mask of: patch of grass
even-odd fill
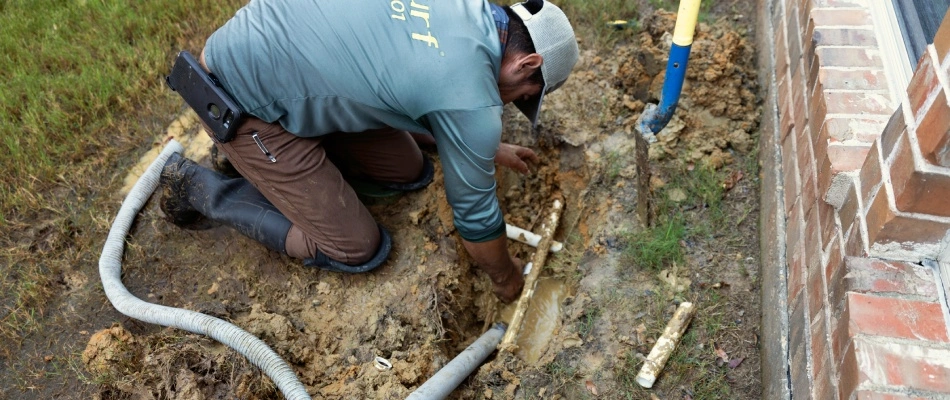
[[[551,377],[555,387],[559,389],[568,383],[577,380],[579,376],[578,366],[573,365],[570,361],[566,361],[559,357],[556,360],[546,365],[545,368],[546,373]]]
[[[610,48],[616,42],[635,33],[637,29],[619,29],[607,24],[612,21],[619,20],[637,21],[640,17],[637,1],[619,0],[562,0],[556,3],[566,14],[575,30],[576,35],[581,39],[581,48],[590,47]],[[590,42],[590,46],[584,44]]]
[[[194,46],[204,40],[208,30],[233,13],[240,2],[231,1],[231,7],[217,2],[185,2],[177,0],[134,2],[111,0],[90,0],[70,1],[3,1],[0,23],[5,32],[0,38],[0,79],[5,83],[0,91],[0,130],[5,157],[0,158],[0,170],[4,171],[3,183],[0,187],[0,224],[30,208],[42,207],[51,199],[35,194],[49,188],[50,182],[82,180],[82,173],[96,168],[130,140],[144,143],[141,137],[133,139],[128,131],[141,122],[139,113],[158,102],[168,107],[177,103],[164,87],[162,77],[167,71],[176,52],[190,43]]]
[[[629,234],[625,237],[626,245],[621,256],[621,261],[625,264],[639,265],[644,268],[658,271],[674,263],[682,264],[685,255],[679,242],[685,237],[686,229],[683,219],[678,218],[669,218],[666,222],[633,234]]]
[[[604,183],[609,185],[614,183],[629,160],[629,157],[624,156],[619,151],[613,150],[607,153],[604,158]]]
[[[588,338],[593,332],[597,322],[602,312],[602,308],[594,306],[586,310],[581,316],[577,324],[576,323],[578,335],[582,338]]]
[[[160,130],[183,105],[179,97],[165,87],[163,79],[180,49],[199,50],[207,36],[246,2],[230,0],[224,2],[167,0],[132,2],[115,0],[33,1],[13,0],[0,2],[0,82],[0,150],[4,155],[0,160],[0,264],[0,340],[5,344],[0,351],[0,363],[17,356],[22,339],[48,327],[45,309],[60,294],[55,285],[65,267],[91,268],[86,256],[100,246],[105,229],[95,221],[99,214],[109,214],[98,200],[120,181],[114,178],[121,167],[135,161],[131,156],[160,136]],[[10,369],[0,384],[34,381],[29,368]]]

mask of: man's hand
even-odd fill
[[[498,298],[506,303],[516,300],[519,296],[524,285],[524,279],[522,275],[522,262],[518,259],[509,255],[507,247],[507,237],[503,235],[496,239],[485,242],[476,243],[463,240],[463,244],[466,249],[480,269],[487,273],[493,284],[493,291]]]
[[[501,165],[505,166],[522,174],[528,174],[529,170],[528,161],[534,164],[538,163],[539,159],[533,150],[521,146],[505,143],[501,143],[495,157],[495,162]]]

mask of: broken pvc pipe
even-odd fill
[[[406,400],[417,400],[444,399],[463,381],[493,352],[500,341],[506,329],[504,324],[498,323],[487,331],[473,343],[407,397]]]
[[[542,237],[533,256],[531,263],[534,266],[525,278],[524,288],[519,299],[508,329],[503,338],[499,348],[510,351],[513,351],[519,333],[522,325],[529,305],[535,291],[538,278],[543,267],[548,253],[553,242],[553,235],[558,225],[560,216],[562,209],[562,202],[559,198],[553,201],[552,210],[547,220],[542,226]]]
[[[543,236],[509,224],[506,224],[506,233],[508,238],[514,240],[527,244],[533,247],[537,248]],[[563,249],[563,244],[554,240],[550,247],[550,252],[557,253]]]
[[[671,355],[690,322],[695,312],[695,306],[690,302],[682,302],[667,325],[662,335],[657,341],[649,354],[636,378],[637,383],[646,388],[651,388]]]

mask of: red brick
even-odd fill
[[[787,233],[786,256],[788,263],[788,279],[787,286],[789,305],[794,297],[795,298],[804,286],[805,262],[804,252],[807,251],[802,244],[804,243],[804,222],[802,214],[801,201],[796,201],[791,212],[788,217],[787,225]]]
[[[803,65],[809,73],[805,75],[810,78],[812,77],[810,68],[818,63],[815,63],[814,51],[816,47],[815,26],[814,21],[809,18],[802,22],[803,30],[802,29],[803,61]],[[815,80],[809,80],[809,82],[813,82]],[[818,37],[820,40],[820,35]]]
[[[901,250],[908,251],[919,251],[919,246],[936,246],[940,244],[950,229],[950,223],[945,220],[934,220],[914,218],[911,214],[899,214],[890,220],[882,229],[872,236],[869,228],[869,242],[874,245],[886,245],[901,244]]]
[[[815,199],[815,192],[813,186],[815,182],[816,167],[815,160],[807,127],[804,129],[799,130],[798,134],[796,147],[797,155],[797,166],[798,166],[802,184],[802,195],[806,196],[804,200]]]
[[[889,170],[894,192],[896,209],[901,211],[935,215],[946,217],[950,215],[950,210],[947,206],[947,200],[950,196],[950,176],[945,173],[935,173],[919,171],[916,165],[913,149],[909,136],[904,136],[896,148]]]
[[[789,17],[787,20],[788,24],[786,33],[787,43],[789,54],[790,73],[794,75],[796,72],[800,73],[802,61],[801,27],[800,20],[797,16],[794,18],[790,17],[797,13],[797,8],[791,8],[786,10]]]
[[[830,360],[830,350],[828,346],[827,334],[828,330],[824,318],[820,318],[812,322],[810,343],[811,353],[811,379],[813,383],[811,399],[829,399],[834,397],[835,389],[831,377],[835,375]]]
[[[817,26],[824,26],[828,25],[837,26],[864,26],[873,24],[870,14],[867,10],[842,9],[816,9],[811,11],[811,17]]]
[[[879,188],[883,178],[882,173],[882,161],[879,148],[880,141],[875,141],[870,150],[861,168],[859,175],[862,204],[867,206],[870,200],[870,196]]]
[[[901,106],[890,117],[881,134],[881,148],[883,159],[889,159],[895,145],[897,143],[907,130],[904,113]]]
[[[839,378],[838,395],[840,399],[851,399],[853,394],[858,386],[867,381],[867,376],[862,373],[859,367],[855,350],[855,343],[849,340],[846,344],[842,360],[838,366]]]
[[[805,252],[817,254],[807,266],[806,282],[805,291],[807,295],[809,321],[819,320],[823,319],[825,308],[825,301],[828,296],[824,281],[824,270],[820,256],[822,252],[820,249],[806,250]]]
[[[866,207],[865,216],[865,220],[868,236],[868,241],[873,244],[886,225],[897,217],[891,207],[884,185],[883,184],[873,196],[871,202]]]
[[[791,73],[791,84],[790,89],[793,101],[792,105],[793,109],[794,124],[801,132],[804,128],[806,123],[811,116],[813,110],[809,110],[805,100],[805,83],[804,83],[801,69],[797,69],[799,70]]]
[[[889,392],[891,393],[886,393],[878,392],[866,389],[862,389],[855,393],[855,399],[858,400],[925,400],[925,398],[897,393]]]
[[[851,92],[825,92],[825,101],[827,105],[829,114],[868,114],[889,115],[893,113],[894,109],[890,103],[890,99],[883,93]]]
[[[816,82],[816,90],[807,98],[808,110],[808,127],[811,129],[813,144],[817,144],[825,121],[828,117],[828,106],[826,102],[825,93],[821,84]]]
[[[839,232],[839,225],[837,222],[836,213],[834,207],[822,200],[818,200],[815,206],[820,224],[820,241],[825,248]]]
[[[828,153],[828,157],[831,163],[833,173],[856,171],[860,169],[870,150],[870,146],[862,145],[850,145],[838,144],[829,146]]]
[[[831,359],[840,378],[843,374],[842,367],[847,356],[847,352],[852,340],[849,331],[848,321],[850,317],[844,301],[839,305],[835,305],[832,310],[831,318],[829,320],[829,327],[831,331],[830,338],[830,343]]]
[[[823,47],[816,49],[816,55],[822,67],[850,67],[873,68],[883,68],[883,64],[880,57],[876,52],[869,49],[854,47]]]
[[[869,381],[879,385],[907,390],[946,393],[950,393],[950,367],[946,360],[950,359],[950,348],[930,347],[923,343],[910,343],[867,338],[855,338],[855,350],[859,368]]]
[[[781,140],[785,140],[785,139],[792,131],[794,127],[794,112],[791,105],[790,96],[783,106],[780,107],[781,112],[780,117]]]
[[[895,195],[903,193],[908,182],[911,178],[916,168],[915,158],[911,146],[909,135],[902,135],[894,148],[891,158],[887,161],[888,171]]]
[[[813,59],[811,60],[806,60],[804,66],[805,68],[803,78],[803,82],[807,90],[806,90],[805,95],[809,98],[808,102],[811,103],[812,99],[815,95],[816,92],[819,93],[826,89],[821,83],[818,78],[821,70],[820,64]]]
[[[833,315],[844,305],[845,294],[848,289],[844,280],[848,272],[848,267],[846,263],[847,258],[843,257],[840,237],[835,237],[828,247],[823,270],[828,294],[829,313]]]
[[[912,113],[915,117],[915,121],[919,121],[923,114],[921,108],[927,100],[940,86],[938,78],[937,66],[935,66],[931,57],[925,52],[921,59],[907,88],[907,93]]]
[[[821,138],[827,139],[832,142],[850,140],[857,140],[869,144],[879,137],[886,124],[887,119],[880,117],[876,118],[866,117],[859,117],[855,118],[850,117],[835,117],[827,118],[822,128]]]
[[[813,8],[856,8],[867,9],[868,5],[867,1],[874,1],[872,0],[817,0],[813,1]]]
[[[846,276],[841,284],[847,291],[859,293],[876,293],[902,296],[919,300],[935,302],[939,300],[936,284],[933,277],[932,271],[928,268],[898,261],[890,261],[870,258],[848,257],[845,261]]]
[[[848,185],[846,197],[839,211],[838,211],[841,221],[853,221],[861,205],[858,192],[858,187],[853,181],[852,184]]]
[[[841,69],[828,68],[821,68],[818,74],[818,78],[827,90],[887,90],[887,79],[883,70],[873,70],[869,69],[865,70]]]
[[[878,296],[853,292],[847,294],[847,305],[849,316],[849,332],[852,337],[859,335],[871,335],[918,340],[941,341],[946,343],[949,339],[942,309],[939,303]]]
[[[948,207],[948,199],[950,199],[950,175],[937,173],[914,171],[904,184],[901,192],[897,192],[897,186],[895,182],[895,201],[897,209],[904,212],[927,214],[950,218],[950,207]]]
[[[950,168],[950,135],[947,135],[942,142],[938,144],[937,149],[934,154],[935,162],[939,166],[945,168]]]
[[[936,154],[941,147],[941,143],[945,143],[950,134],[950,107],[947,100],[946,92],[942,90],[938,93],[934,102],[923,116],[915,131],[918,140],[921,153],[931,164],[938,165]]]
[[[791,400],[802,400],[809,399],[811,392],[811,384],[805,363],[806,356],[805,351],[801,351],[792,357],[790,365],[790,374]]]
[[[823,28],[819,27],[814,30],[813,41],[816,46],[851,46],[876,47],[877,43],[873,29],[865,28]]]
[[[814,200],[810,210],[804,210],[805,213],[804,243],[806,258],[806,265],[809,270],[819,267],[821,263],[821,255],[824,247],[819,236],[821,235],[817,207],[813,204],[821,202],[821,200]]]
[[[780,26],[776,26],[775,35],[776,80],[780,81],[787,78],[789,74],[789,56],[786,38],[785,26],[785,22],[783,19]]]
[[[867,235],[867,226],[863,214],[858,214],[849,231],[844,236],[845,247],[844,250],[844,254],[848,256],[856,256],[863,257],[868,255],[869,249]]]
[[[791,208],[801,191],[800,175],[798,170],[796,146],[796,136],[793,134],[786,137],[783,142],[782,147],[782,157],[783,179],[786,213],[790,212]]]
[[[946,59],[949,52],[950,54],[950,9],[944,17],[940,26],[933,40],[933,44],[936,50],[939,60],[943,63]]]
[[[789,317],[789,350],[791,361],[789,366],[790,372],[792,395],[793,399],[800,398],[807,398],[811,391],[811,386],[807,366],[809,362],[806,333],[809,327],[804,316],[805,312],[802,299],[803,296],[799,296],[792,306]]]
[[[835,143],[828,146],[827,153],[819,170],[818,181],[818,189],[820,193],[826,193],[835,177],[840,173],[858,171],[864,162],[870,149],[868,146],[856,145],[847,145]]]

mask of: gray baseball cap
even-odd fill
[[[511,10],[522,20],[528,31],[537,53],[541,55],[543,59],[541,70],[544,79],[545,85],[540,94],[525,100],[517,100],[513,102],[518,108],[531,122],[533,127],[537,127],[541,104],[545,95],[557,89],[566,81],[579,57],[579,52],[573,28],[562,10],[550,2],[543,0],[530,0],[510,6]]]

